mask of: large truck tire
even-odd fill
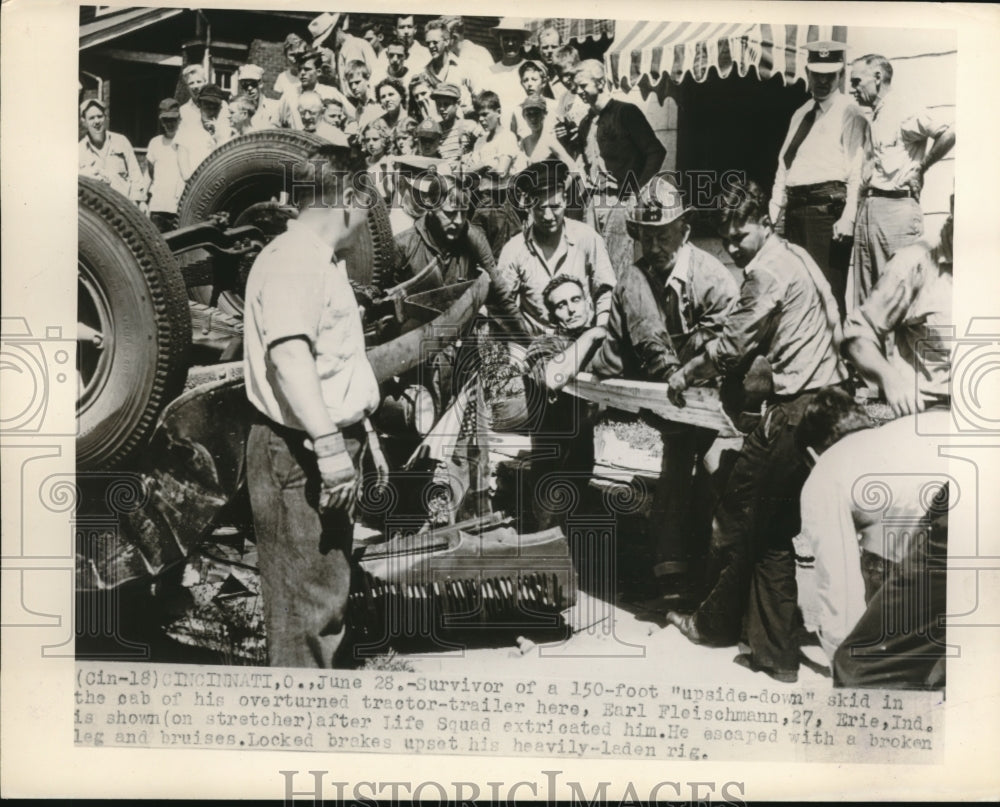
[[[78,187],[78,330],[77,467],[82,470],[108,469],[122,465],[144,446],[163,407],[184,389],[191,338],[191,323],[184,280],[174,257],[154,225],[128,199],[97,180],[79,178]]]
[[[291,193],[288,173],[290,165],[305,158],[311,149],[328,143],[322,137],[301,131],[276,129],[242,135],[220,146],[201,163],[189,180],[179,203],[179,226],[183,227],[201,222],[218,213],[228,213],[230,226],[235,225],[243,212],[255,204],[279,198],[282,192]],[[360,230],[353,243],[346,246],[341,256],[347,260],[349,278],[361,284],[369,284],[390,273],[395,252],[387,209],[382,199],[377,199],[370,210],[367,227]]]

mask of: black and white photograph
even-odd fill
[[[488,8],[457,3],[328,7],[218,2],[206,7],[53,4],[78,48],[59,65],[60,105],[77,79],[74,120],[43,135],[60,149],[48,228],[5,229],[5,241],[54,265],[3,272],[4,656],[64,669],[59,738],[65,750],[113,767],[116,755],[151,748],[168,764],[178,750],[257,769],[255,797],[355,799],[726,801],[810,793],[809,780],[762,782],[728,763],[859,766],[856,783],[828,779],[812,797],[866,797],[881,765],[916,771],[912,781],[890,773],[882,797],[984,798],[1000,789],[994,773],[936,780],[959,760],[958,702],[997,697],[987,661],[997,661],[998,520],[991,502],[997,407],[996,231],[990,127],[960,104],[971,21],[919,3],[858,9],[857,4],[541,5]],[[4,206],[29,175],[11,142],[13,96],[5,80]],[[76,220],[70,203],[72,136],[77,137]],[[997,745],[984,719],[975,758]],[[214,793],[250,794],[221,776]],[[1000,33],[997,14],[983,10],[981,27]],[[954,281],[954,252],[973,264]]]

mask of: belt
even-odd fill
[[[869,197],[873,197],[893,199],[915,198],[911,190],[907,189],[895,190],[888,190],[877,188],[868,188],[866,195]]]
[[[843,201],[846,197],[846,183],[838,181],[829,181],[807,185],[790,186],[785,189],[789,201],[802,202],[814,201],[820,203],[835,201]]]
[[[300,445],[309,436],[306,431],[283,425],[271,419],[256,409],[255,423],[267,426],[283,439]],[[352,437],[360,440],[364,438],[366,431],[364,419],[353,424],[338,427],[340,432],[347,437]]]

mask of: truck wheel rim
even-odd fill
[[[84,411],[98,396],[109,378],[114,344],[114,330],[110,304],[100,285],[87,265],[80,260],[78,264],[78,298],[77,353],[78,389],[77,406],[78,413]]]

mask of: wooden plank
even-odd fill
[[[710,388],[690,388],[685,391],[685,407],[674,406],[667,397],[667,384],[663,383],[617,379],[599,380],[589,373],[581,373],[563,389],[569,393],[588,401],[629,412],[648,411],[668,421],[702,427],[716,431],[723,437],[736,437],[741,435],[722,408],[717,390]]]

